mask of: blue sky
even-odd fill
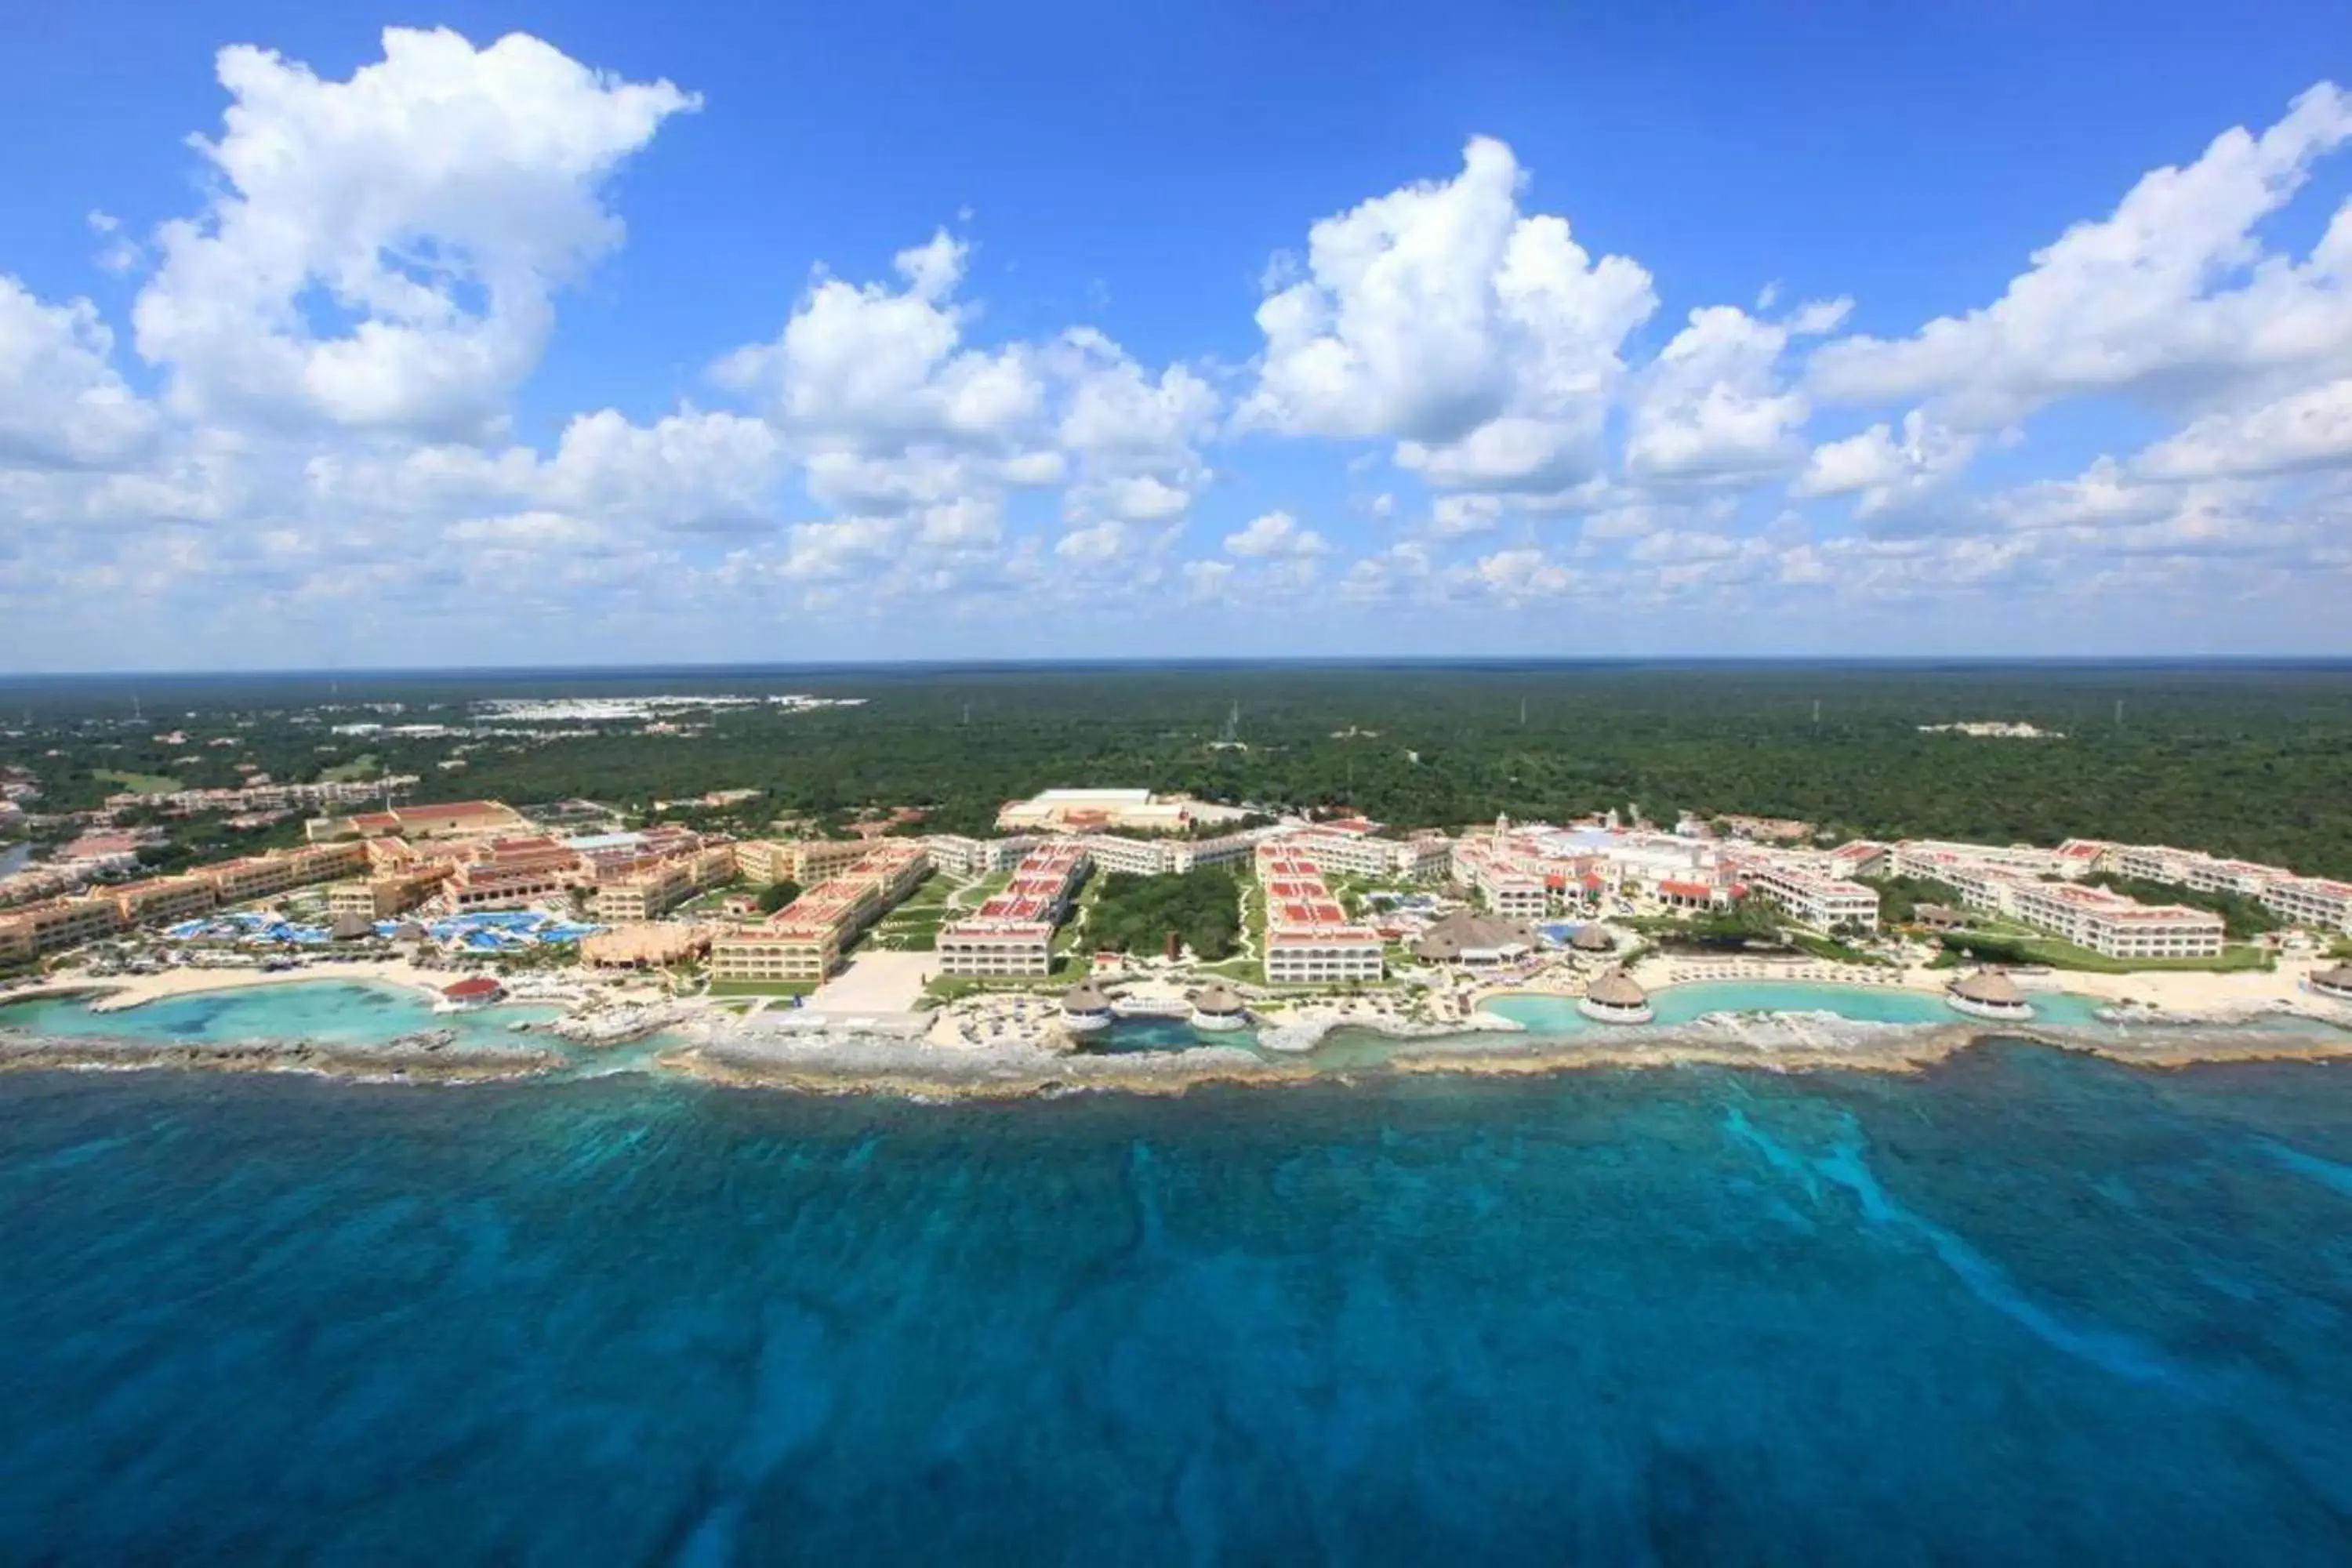
[[[0,667],[21,669],[562,660],[1323,653],[1727,654],[2352,652],[2352,15],[2344,8],[2030,5],[1899,7],[1785,3],[1708,5],[481,5],[397,17],[292,4],[60,6],[19,21],[0,122]]]

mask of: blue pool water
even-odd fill
[[[0,1026],[59,1036],[108,1036],[206,1042],[258,1038],[303,1039],[331,1043],[379,1043],[418,1030],[455,1028],[462,1040],[513,1040],[506,1026],[518,1021],[543,1022],[558,1016],[561,1009],[541,1005],[505,1005],[477,1012],[436,1016],[428,998],[405,988],[333,981],[292,983],[161,1000],[110,1013],[92,1013],[82,997],[60,997],[0,1005]]]
[[[2024,1047],[1991,1046],[1914,1078],[1683,1069],[1510,1080],[1413,1078],[1306,1088],[944,1107],[729,1091],[641,1078],[447,1090],[216,1075],[0,1075],[0,1561],[677,1563],[2343,1563],[2352,1539],[2352,1069],[2281,1063],[2151,1074]]]

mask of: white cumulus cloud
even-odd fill
[[[89,468],[119,462],[145,447],[158,426],[154,409],[128,387],[112,364],[113,336],[88,300],[60,305],[45,305],[15,278],[0,274],[0,465]]]
[[[1395,440],[1397,460],[1446,488],[1559,488],[1597,466],[1604,416],[1623,370],[1620,345],[1655,307],[1649,275],[1634,261],[1612,255],[1595,261],[1573,238],[1565,218],[1519,210],[1524,174],[1507,145],[1484,137],[1470,141],[1455,179],[1406,186],[1312,226],[1303,275],[1286,280],[1279,267],[1256,318],[1265,341],[1256,384],[1239,409],[1243,425],[1286,433]]]
[[[1811,385],[1827,399],[1860,403],[1928,400],[1938,419],[1964,429],[1998,429],[2058,399],[2117,391],[2191,405],[2244,383],[2341,360],[2352,348],[2352,205],[2342,211],[2302,264],[2267,251],[2254,229],[2297,195],[2316,161],[2352,137],[2352,98],[2325,81],[2298,97],[2284,118],[2257,136],[2240,127],[2221,133],[2194,163],[2147,173],[2106,218],[2077,224],[2038,253],[1997,301],[1961,316],[1941,317],[1900,341],[1857,336],[1824,346],[1811,361]]]
[[[388,28],[382,60],[334,82],[267,50],[238,45],[220,51],[216,73],[232,98],[220,137],[194,142],[218,177],[205,212],[160,229],[160,264],[134,306],[135,342],[143,357],[170,368],[173,403],[194,416],[303,422],[472,438],[497,428],[510,392],[537,363],[552,323],[552,296],[618,242],[622,226],[602,200],[604,182],[669,118],[699,101],[669,83],[632,84],[591,69],[536,38],[512,34],[482,49],[453,32]]]

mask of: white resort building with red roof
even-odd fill
[[[1330,891],[1314,860],[1284,839],[1261,845],[1256,853],[1256,870],[1265,902],[1264,973],[1269,984],[1313,984],[1381,981],[1384,976],[1382,939],[1372,927],[1350,921]]]
[[[942,928],[935,945],[943,973],[969,977],[1044,976],[1052,971],[1052,936],[1089,863],[1086,843],[1075,838],[1055,838],[1032,849],[1015,867],[1009,885],[984,901],[973,914]]]

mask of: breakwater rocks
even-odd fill
[[[267,1039],[224,1041],[172,1041],[102,1036],[47,1037],[20,1030],[0,1029],[0,1069],[182,1069],[257,1072],[297,1072],[365,1080],[462,1084],[528,1078],[551,1072],[566,1064],[560,1053],[536,1049],[457,1047],[455,1030],[424,1031],[373,1044]]]
[[[586,1046],[610,1046],[634,1041],[677,1025],[694,1015],[694,1009],[680,1003],[660,1003],[603,1008],[571,1015],[545,1026],[548,1032]]]
[[[1266,1063],[1244,1049],[1212,1047],[1118,1056],[1084,1056],[1024,1044],[993,1045],[977,1049],[943,1048],[919,1039],[830,1030],[818,1037],[747,1038],[709,1033],[699,1044],[667,1053],[660,1066],[713,1082],[833,1094],[876,1093],[921,1100],[1035,1098],[1098,1090],[1177,1094],[1195,1085],[1214,1082],[1268,1083],[1302,1080],[1317,1076],[1309,1067]]]
[[[1259,1027],[1255,1037],[1262,1049],[1288,1054],[1313,1052],[1328,1035],[1339,1030],[1363,1030],[1398,1040],[1454,1039],[1482,1034],[1525,1034],[1526,1026],[1494,1014],[1475,1013],[1465,1020],[1444,1023],[1420,1022],[1380,1015],[1325,1014],[1280,1020]]]

